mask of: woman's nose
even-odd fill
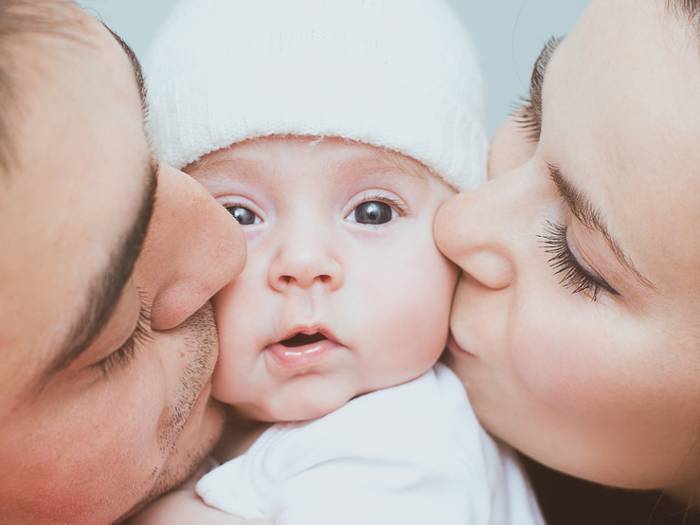
[[[155,210],[151,222],[144,250],[136,268],[138,282],[152,299],[151,319],[154,330],[167,330],[177,327],[205,304],[215,293],[241,273],[245,260],[246,248],[245,239],[238,223],[231,218],[230,214],[209,195],[202,186],[184,173],[164,165],[160,169]]]
[[[270,265],[268,279],[270,287],[279,292],[283,292],[295,287],[304,289],[309,288],[316,284],[321,284],[331,291],[336,290],[341,287],[344,281],[344,274],[343,269],[338,259],[329,252],[329,241],[326,234],[320,232],[306,231],[301,234],[287,231],[281,234],[283,237],[276,253]]]
[[[487,288],[497,290],[507,288],[515,280],[517,253],[517,239],[528,234],[522,231],[530,221],[528,197],[523,176],[516,171],[501,176],[486,183],[477,190],[464,192],[453,197],[444,204],[437,214],[435,225],[435,237],[438,248],[451,260],[474,279]]]

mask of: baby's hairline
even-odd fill
[[[202,155],[181,169],[188,174],[195,169],[205,167],[212,157],[238,146],[249,143],[256,143],[263,142],[272,138],[293,141],[304,142],[311,148],[330,141],[335,141],[349,145],[369,147],[379,153],[382,159],[399,171],[423,180],[435,180],[449,188],[452,192],[457,193],[459,189],[451,185],[441,176],[423,162],[398,150],[376,144],[334,135],[274,134],[261,136],[256,136],[233,142],[227,146],[214,149]]]

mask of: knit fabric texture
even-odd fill
[[[483,84],[475,48],[466,29],[444,0],[183,0],[177,5],[157,37],[147,60],[146,73],[149,102],[148,125],[158,158],[180,169],[209,153],[249,139],[275,135],[330,136],[344,138],[399,152],[423,163],[456,190],[474,187],[485,178],[487,142],[484,126]]]

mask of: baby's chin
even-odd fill
[[[260,396],[255,402],[236,405],[237,412],[245,417],[253,420],[273,423],[280,422],[295,422],[313,420],[324,416],[342,407],[350,400],[366,391],[356,385],[346,384],[342,382],[318,381],[319,377],[315,380],[295,382],[295,384],[287,384],[280,388],[269,390]]]

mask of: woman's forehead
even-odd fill
[[[696,233],[700,219],[700,35],[686,19],[669,10],[665,0],[641,3],[633,0],[594,1],[552,59],[545,78],[543,147],[602,211],[615,235],[643,272],[662,289],[689,289],[687,279],[700,262],[700,237]]]

